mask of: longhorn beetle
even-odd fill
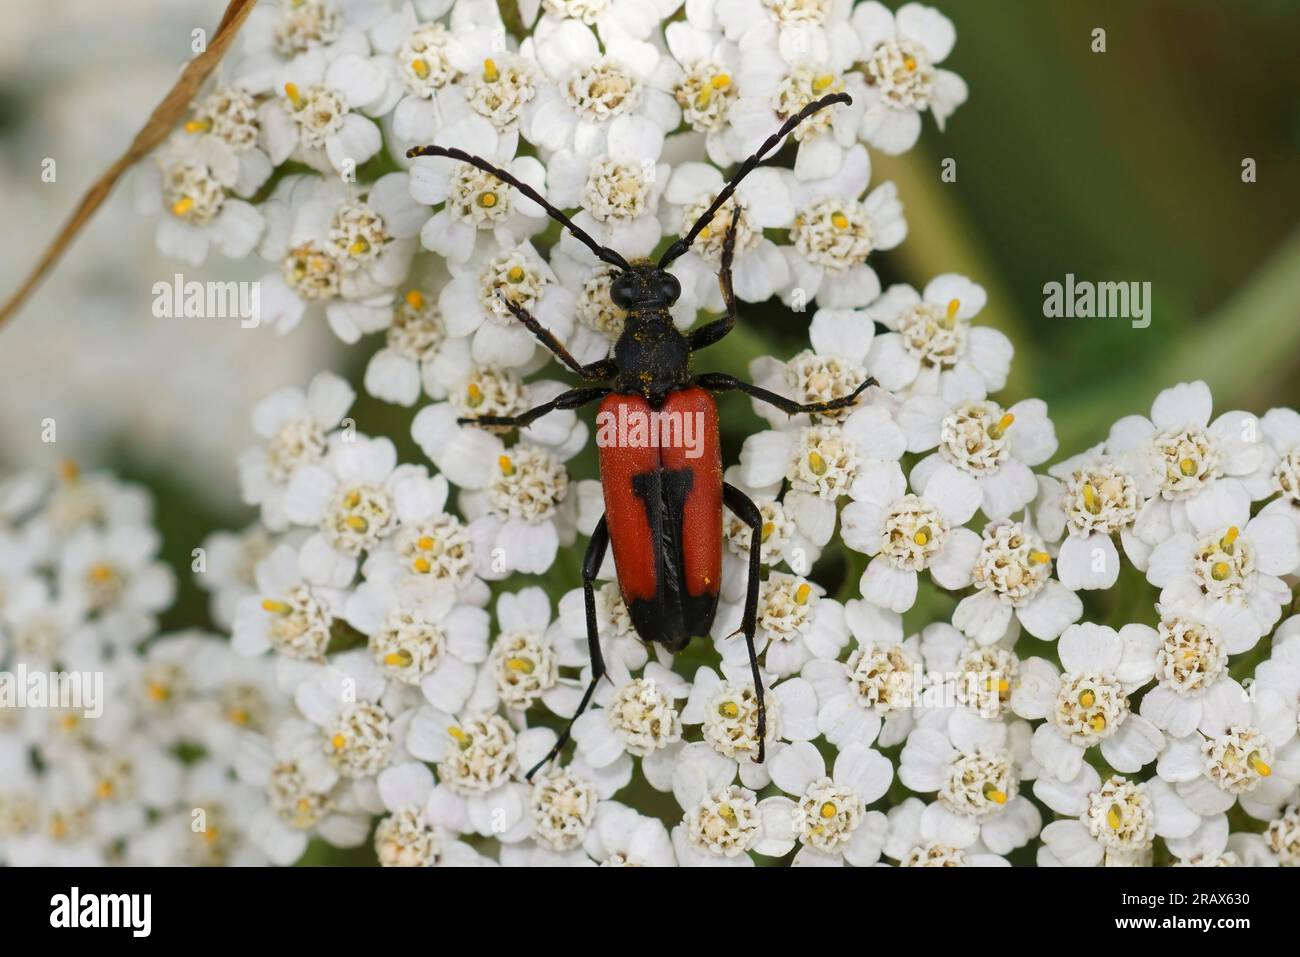
[[[674,240],[658,261],[629,262],[616,251],[601,245],[530,187],[484,159],[454,148],[434,146],[413,147],[406,156],[440,156],[466,162],[496,177],[539,205],[603,262],[617,269],[608,292],[614,304],[627,312],[625,326],[609,358],[582,366],[527,310],[502,295],[505,306],[560,361],[586,383],[518,415],[463,418],[460,423],[523,428],[554,409],[573,409],[600,400],[600,417],[608,421],[673,422],[673,414],[704,424],[697,449],[687,450],[682,442],[605,442],[598,452],[606,511],[594,529],[583,561],[582,574],[591,676],[579,706],[547,756],[527,773],[528,778],[560,753],[605,672],[598,632],[593,584],[609,547],[613,548],[618,584],[639,638],[677,654],[696,635],[708,635],[716,613],[722,564],[722,508],[724,504],[751,529],[747,588],[741,630],[746,640],[757,705],[758,764],[765,759],[766,720],[764,694],[754,645],[760,577],[761,512],[742,490],[723,481],[716,406],[710,393],[738,390],[791,414],[827,412],[851,406],[874,379],[863,381],[852,394],[827,401],[802,404],[722,373],[691,374],[691,354],[722,339],[735,325],[737,314],[731,274],[739,206],[734,209],[723,242],[719,278],[726,314],[684,335],[676,328],[669,309],[681,294],[680,284],[666,267],[686,252],[745,177],[804,120],[832,104],[852,102],[848,94],[838,93],[815,100],[787,120],[742,165],[686,235]]]

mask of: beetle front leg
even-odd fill
[[[754,398],[771,404],[790,415],[806,413],[815,414],[843,409],[854,405],[858,397],[864,390],[877,383],[874,377],[869,377],[848,395],[820,402],[800,403],[723,373],[705,373],[696,377],[695,383],[704,389],[715,392],[738,390]]]
[[[500,416],[488,415],[476,417],[462,417],[457,420],[459,424],[474,424],[482,426],[490,426],[524,428],[540,417],[558,409],[574,409],[593,401],[603,398],[611,392],[609,388],[599,387],[595,388],[575,388],[562,393],[545,403],[514,416]]]
[[[573,372],[587,381],[604,381],[613,377],[617,370],[614,364],[608,359],[582,366],[558,339],[524,308],[515,303],[499,291],[496,296],[514,316],[563,364]]]
[[[699,350],[717,342],[730,332],[735,325],[738,316],[732,278],[732,265],[734,254],[735,236],[741,208],[737,205],[734,210],[724,240],[718,277],[726,311],[724,316],[699,328],[690,334],[689,347],[692,352]]]
[[[741,629],[746,641],[757,704],[757,735],[759,743],[759,751],[754,763],[763,763],[765,758],[766,721],[764,691],[755,648],[755,639],[760,579],[761,536],[763,523],[761,513],[756,504],[742,491],[736,487],[724,482],[723,496],[726,506],[752,530],[749,560],[747,589]]]
[[[558,756],[570,738],[573,726],[588,706],[599,681],[606,674],[600,644],[594,592],[594,583],[604,559],[609,542],[609,536],[606,516],[602,516],[593,532],[584,557],[582,573],[587,633],[591,666],[591,678],[578,707],[546,757],[527,772],[526,779],[530,781],[537,771]]]

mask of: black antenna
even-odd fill
[[[466,162],[508,184],[542,207],[550,217],[560,223],[577,239],[585,245],[602,261],[623,270],[631,269],[630,264],[617,252],[596,242],[591,236],[571,221],[569,217],[549,202],[530,186],[522,182],[510,173],[493,165],[484,159],[455,148],[428,145],[410,148],[405,155],[409,158],[424,156],[442,156]]]
[[[711,222],[716,213],[731,196],[741,181],[754,170],[766,155],[779,145],[786,136],[808,117],[828,106],[838,103],[851,104],[852,98],[847,93],[834,93],[810,103],[797,113],[786,120],[779,129],[763,143],[755,153],[746,160],[734,176],[726,184],[712,204],[698,219],[686,235],[673,243],[665,252],[658,263],[658,268],[662,269],[686,252],[706,225]]]

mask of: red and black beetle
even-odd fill
[[[833,104],[852,102],[841,92],[814,101],[791,117],[746,160],[686,235],[673,242],[657,262],[628,263],[617,251],[602,246],[530,187],[485,160],[453,148],[426,146],[410,149],[406,156],[443,156],[467,162],[509,184],[542,207],[601,260],[619,270],[609,287],[612,302],[626,311],[626,323],[610,358],[582,366],[529,312],[503,297],[508,308],[564,365],[591,385],[570,389],[546,403],[515,416],[484,416],[463,421],[489,426],[524,427],[552,410],[576,408],[600,400],[602,417],[682,426],[687,415],[700,428],[689,451],[682,442],[598,442],[605,511],[590,539],[581,569],[592,676],[579,706],[548,756],[528,772],[528,778],[559,753],[605,672],[596,619],[594,583],[608,547],[612,547],[620,590],[640,639],[677,653],[695,636],[708,635],[716,613],[722,564],[722,505],[727,507],[752,529],[746,598],[741,629],[747,643],[757,702],[758,763],[764,761],[766,726],[763,689],[754,644],[760,577],[761,513],[743,491],[723,481],[716,408],[711,393],[736,389],[791,414],[826,412],[850,406],[874,380],[864,381],[852,394],[824,402],[802,404],[722,373],[691,374],[691,354],[724,338],[737,320],[731,273],[738,208],[734,212],[724,240],[719,277],[726,314],[685,335],[676,328],[669,310],[680,295],[680,284],[666,267],[685,252],[731,196],[739,183],[807,117]]]

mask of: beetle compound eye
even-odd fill
[[[681,284],[675,276],[667,272],[661,272],[658,277],[658,289],[660,298],[669,304],[675,303],[681,294]]]
[[[639,299],[634,285],[633,276],[628,273],[621,273],[610,285],[610,297],[614,304],[623,309],[631,309]]]

